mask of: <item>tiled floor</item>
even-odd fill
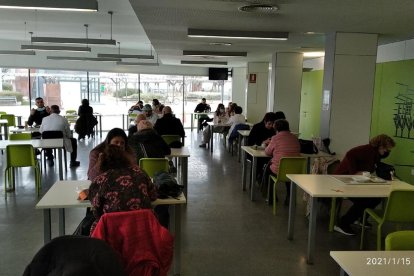
[[[270,207],[262,200],[251,202],[247,192],[241,191],[241,164],[237,162],[237,156],[231,156],[217,139],[213,155],[208,149],[198,148],[201,138],[196,132],[187,131],[186,146],[190,147],[191,155],[189,162],[189,193],[188,204],[183,212],[182,235],[182,275],[335,275],[339,273],[339,268],[329,255],[329,250],[359,250],[359,236],[351,237],[327,232],[327,217],[322,217],[318,219],[315,265],[306,265],[307,235],[307,219],[301,215],[303,204],[299,195],[295,231],[295,239],[291,241],[287,240],[287,218],[288,208],[279,203],[277,216],[273,216]],[[33,175],[28,168],[19,171],[16,191],[5,195],[2,188],[0,200],[0,275],[21,275],[26,265],[43,244],[43,220],[42,211],[35,210],[34,206],[38,200],[35,195]],[[66,175],[67,180],[86,179],[89,151],[98,143],[97,139],[80,143],[78,149],[81,166],[75,169],[69,169]],[[84,215],[84,210],[67,210],[66,233],[72,233]],[[43,194],[57,180],[57,168],[43,170]],[[284,185],[279,185],[280,189],[279,198],[284,198]],[[1,168],[4,173],[5,156],[3,154]],[[56,223],[57,212],[52,212],[52,220]],[[374,250],[374,245],[370,243],[370,248]],[[52,229],[57,230],[57,224]],[[367,238],[374,240],[373,236]]]

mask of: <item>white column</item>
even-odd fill
[[[271,88],[271,92],[274,96],[273,107],[273,111],[282,111],[285,113],[286,117],[289,122],[291,131],[294,132],[299,132],[300,107],[302,80],[303,57],[302,53],[275,53],[272,58]]]
[[[248,63],[247,76],[247,89],[246,108],[243,113],[245,114],[249,122],[254,123],[260,122],[267,110],[268,89],[269,77],[269,63],[260,62],[262,63]]]
[[[232,99],[231,101],[236,103],[242,107],[245,112],[246,109],[246,99],[247,81],[246,76],[247,72],[247,68],[245,67],[241,67],[239,68],[233,68],[232,81]],[[224,106],[227,106],[226,102]]]
[[[322,138],[331,137],[331,149],[342,154],[354,146],[368,143],[370,133],[372,106],[376,63],[377,47],[377,34],[348,33],[332,33],[327,35],[326,42],[324,74],[321,119],[321,129],[320,133]]]

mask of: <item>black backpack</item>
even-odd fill
[[[183,185],[179,185],[176,180],[171,174],[164,172],[159,172],[154,175],[153,180],[155,185],[156,185],[158,192],[158,198],[162,198],[161,199],[170,197],[175,198],[179,196],[182,192],[184,188],[184,186]]]

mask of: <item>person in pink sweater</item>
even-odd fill
[[[276,131],[276,135],[272,136],[270,143],[266,146],[265,151],[266,154],[272,157],[271,162],[270,169],[273,174],[278,174],[279,165],[281,157],[295,157],[300,156],[300,145],[297,136],[291,133],[290,130],[288,121],[284,119],[279,119],[274,122],[274,127]],[[285,205],[288,204],[290,196],[290,187],[288,183],[286,183],[287,194],[285,201]]]

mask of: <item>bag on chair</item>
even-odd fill
[[[314,144],[312,140],[307,140],[299,139],[300,147],[300,152],[306,154],[314,154],[318,153],[318,149],[315,144]]]

